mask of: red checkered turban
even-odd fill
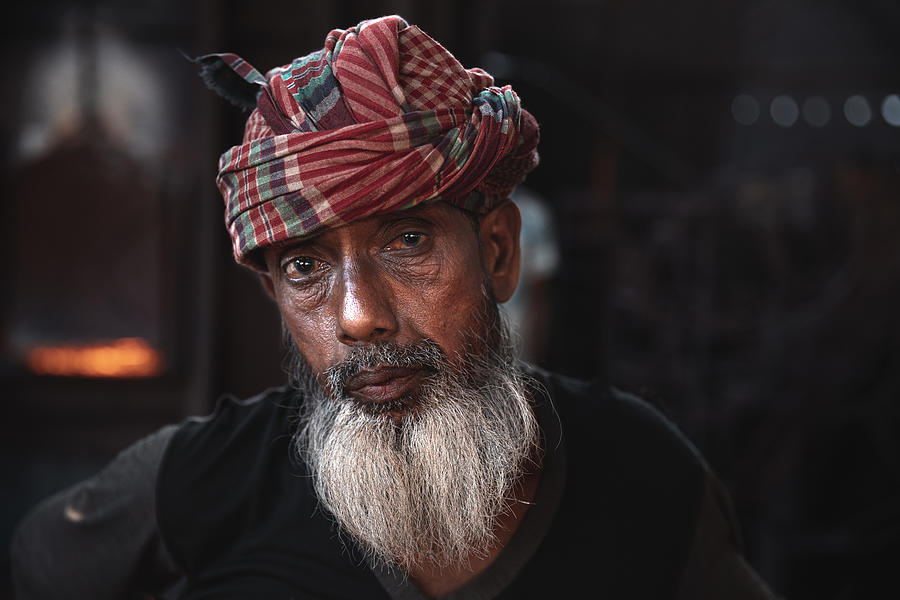
[[[208,85],[228,96],[227,86],[252,88],[253,108],[246,125],[243,143],[228,150],[220,157],[217,183],[226,203],[226,220],[237,262],[258,269],[265,268],[253,251],[372,215],[413,207],[424,202],[444,200],[470,210],[486,210],[507,197],[537,163],[538,125],[509,86],[496,87],[490,75],[479,68],[465,69],[446,49],[419,29],[396,15],[363,22],[347,30],[334,29],[326,38],[324,48],[263,75],[235,54],[217,54],[200,58]]]

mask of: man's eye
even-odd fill
[[[419,244],[423,236],[421,233],[415,232],[409,232],[401,235],[400,238],[404,245],[411,247],[415,246]]]
[[[417,246],[421,243],[425,236],[425,234],[418,232],[405,232],[393,240],[387,247],[387,249],[393,249],[412,248]]]
[[[288,278],[293,279],[298,279],[308,275],[315,271],[316,267],[316,263],[315,259],[308,257],[298,257],[292,259],[284,264],[283,269]]]

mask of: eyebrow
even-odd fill
[[[436,229],[440,229],[448,225],[445,215],[439,211],[428,211],[430,205],[424,204],[412,208],[371,216],[377,219],[376,230],[379,234],[383,234],[387,228],[408,222],[410,226],[416,225]],[[293,240],[282,246],[275,248],[276,254],[276,261],[280,263],[286,253],[311,248],[323,243],[327,244],[327,240],[322,241],[335,229],[326,228],[307,238]]]
[[[286,253],[290,252],[301,251],[312,247],[321,239],[321,233],[308,238],[297,240],[293,240],[289,243],[275,248],[275,259],[277,263],[280,263],[283,259]]]
[[[407,223],[411,225],[416,225],[429,226],[433,227],[438,226],[437,219],[423,217],[415,214],[398,216],[397,218],[385,220],[379,223],[378,230],[380,231],[396,225],[403,225]]]

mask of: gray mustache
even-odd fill
[[[324,374],[330,391],[337,396],[343,396],[346,382],[363,371],[384,367],[414,368],[436,372],[445,367],[447,363],[446,355],[435,341],[428,339],[405,345],[389,342],[351,348],[349,355],[339,363],[328,368]]]

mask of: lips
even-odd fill
[[[345,392],[358,401],[382,404],[392,402],[399,399],[418,385],[424,374],[422,369],[397,367],[380,367],[375,369],[362,371],[348,379],[344,385]]]

